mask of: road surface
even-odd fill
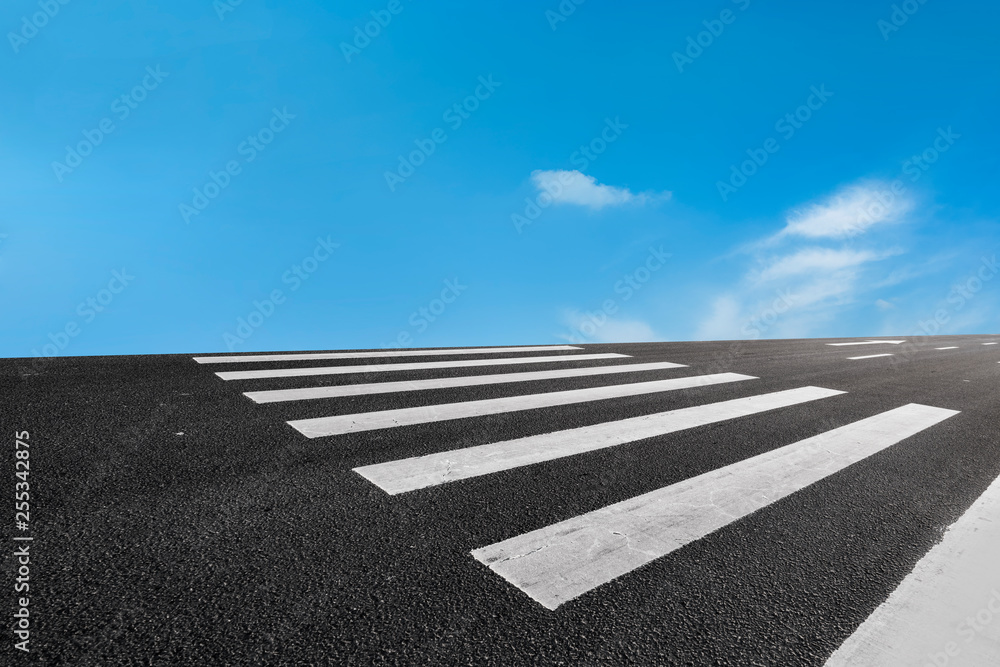
[[[12,473],[15,432],[29,432],[31,525],[6,528],[5,570],[12,582],[19,568],[12,545],[30,544],[30,657],[5,646],[16,659],[72,664],[496,664],[648,665],[1000,664],[1000,571],[996,567],[1000,503],[1000,335],[958,337],[625,344],[404,351],[107,357],[0,360]],[[14,495],[17,478],[5,473],[4,493]]]

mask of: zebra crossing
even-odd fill
[[[958,414],[955,410],[909,403],[695,477],[542,528],[473,549],[469,556],[550,611],[722,528]],[[739,383],[752,387],[758,377],[734,373],[691,374],[683,362],[634,363],[626,353],[589,353],[575,346],[535,346],[515,348],[467,348],[413,351],[251,355],[195,358],[201,364],[378,359],[379,363],[363,365],[303,366],[256,370],[220,371],[215,374],[225,382],[408,371],[435,371],[481,367],[600,361],[625,362],[550,370],[276,389],[254,388],[243,393],[258,404],[477,387],[653,371],[677,372],[678,377],[431,405],[290,420],[287,425],[311,439],[579,404],[594,405],[616,398],[668,395],[674,391]],[[847,392],[831,388],[803,386],[643,415],[455,449],[442,445],[440,451],[427,455],[379,462],[354,468],[354,472],[391,496],[428,491],[434,487],[738,419],[834,398]],[[475,354],[501,357],[420,362],[387,360],[417,356],[462,356]],[[893,343],[897,341],[874,341],[856,344]]]
[[[472,552],[474,556],[549,610],[688,544],[902,440],[954,415],[955,411],[910,404],[675,484]]]
[[[398,409],[289,421],[290,425],[304,435],[311,438],[424,423],[490,415],[534,409],[544,408],[685,389],[702,386],[755,379],[749,376],[732,373],[716,374],[591,388],[435,405],[429,410],[423,407]]]
[[[681,409],[623,420],[538,435],[459,450],[358,468],[357,472],[390,494],[396,494],[435,485],[638,441],[700,426],[785,407],[840,394],[844,392],[813,387],[797,389]]]
[[[249,392],[244,393],[257,403],[262,403],[366,395],[477,386],[578,377],[671,369],[685,366],[670,362],[640,364],[628,364],[543,371],[457,377],[395,382],[384,382],[335,386]]]
[[[225,380],[268,379],[292,377],[372,373],[432,370],[510,365],[513,361],[501,358],[495,359],[431,362],[423,362],[322,367],[304,367],[268,370],[219,372],[215,375]],[[512,363],[529,364],[563,362],[567,359],[562,356],[519,357]],[[627,355],[612,353],[577,355],[572,358],[576,361],[586,361],[627,358]]]

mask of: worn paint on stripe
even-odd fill
[[[753,379],[755,377],[731,373],[722,373],[637,383],[632,383],[555,392],[435,405],[289,421],[290,425],[304,435],[311,438],[426,423],[489,415],[655,393]]]
[[[604,359],[615,359],[628,358],[629,355],[614,353],[599,353],[601,354],[567,355],[471,360],[454,360],[448,361],[358,365],[352,366],[308,367],[281,369],[217,372],[216,375],[225,380],[263,379],[283,377],[294,377],[328,375],[441,369],[543,363],[590,361]]]
[[[1000,480],[995,480],[991,485],[958,521],[949,528],[942,541],[932,548],[895,590],[825,663],[829,667],[864,665],[928,665],[973,666],[1000,665],[1000,571],[997,567],[997,556],[1000,552]]]
[[[597,587],[680,548],[958,413],[953,410],[910,404],[625,501],[473,551],[471,555],[550,610]]]
[[[880,354],[861,356],[853,357],[846,358],[849,360],[861,360],[881,357],[894,356],[892,353],[886,353]]]
[[[668,362],[630,364],[489,375],[481,375],[394,382],[387,382],[246,392],[246,396],[258,403],[264,403],[352,396],[464,387],[546,380],[684,368],[684,365]]]
[[[396,494],[615,446],[842,394],[842,391],[811,387],[805,387],[686,408],[467,448],[356,468],[355,471],[390,494]]]
[[[217,356],[196,357],[192,358],[200,364],[221,363],[240,363],[306,360],[320,360],[409,357],[416,356],[442,356],[484,354],[502,354],[524,352],[538,352],[579,350],[583,348],[567,345],[479,348],[425,349],[394,351],[390,350],[350,352],[316,353],[286,353],[255,355]]]

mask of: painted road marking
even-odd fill
[[[935,348],[935,350],[945,350],[958,349],[958,346],[950,346],[948,347],[943,347]]]
[[[512,365],[536,363],[569,362],[629,358],[629,355],[614,353],[603,353],[599,354],[569,355],[472,360],[455,360],[449,361],[359,365],[355,366],[312,367],[284,369],[218,372],[215,374],[224,380],[235,380],[344,374],[423,370],[485,366]]]
[[[883,353],[885,354],[880,354],[861,356],[846,358],[849,360],[859,360],[875,358],[881,357],[894,356],[892,353]]]
[[[523,352],[536,352],[578,350],[583,348],[567,345],[554,345],[550,346],[475,348],[429,349],[394,351],[389,350],[353,352],[315,353],[293,353],[254,355],[193,357],[195,361],[201,364],[218,363],[239,363],[302,360],[376,358],[388,358],[414,356],[445,356],[475,354],[501,354]]]
[[[356,468],[356,472],[392,495],[541,462],[615,446],[837,395],[845,392],[814,387],[800,388],[703,405],[484,445]]]
[[[952,410],[910,404],[646,494],[473,551],[471,555],[550,610],[597,587],[680,548],[958,413]]]
[[[861,345],[884,344],[891,344],[898,345],[907,341],[902,340],[870,340],[872,341],[854,342],[830,343],[826,344],[829,346],[852,346]]]
[[[949,528],[941,542],[934,546],[897,588],[841,646],[825,663],[829,667],[856,665],[1000,665],[1000,571],[996,567],[1000,544],[1000,480],[996,480],[961,518]]]
[[[999,343],[993,342],[989,342],[985,343],[982,343],[982,345],[987,346],[992,345],[996,345]]]
[[[758,378],[732,373],[696,376],[637,383],[632,383],[482,400],[325,417],[288,421],[290,425],[304,435],[311,438],[410,425],[542,408],[662,392]]]
[[[387,382],[263,391],[245,392],[246,396],[258,403],[263,403],[401,392],[545,380],[683,368],[687,366],[669,362],[617,365],[517,373],[439,378],[411,381]]]

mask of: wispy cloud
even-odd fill
[[[913,200],[902,192],[892,192],[891,186],[875,181],[864,181],[843,187],[833,194],[795,208],[785,216],[784,228],[744,249],[742,255],[751,254],[752,260],[740,281],[714,300],[697,330],[698,338],[727,338],[803,336],[836,319],[843,309],[857,300],[859,295],[877,288],[880,279],[892,274],[887,268],[877,273],[876,264],[904,252],[901,248],[887,248],[863,236],[879,225],[904,223],[915,206]]]
[[[792,254],[778,257],[760,269],[751,272],[750,277],[754,282],[759,284],[803,275],[830,274],[859,266],[868,262],[877,261],[898,253],[898,251],[889,251],[881,253],[869,250],[833,249],[817,247],[810,247],[796,251]]]
[[[609,206],[618,206],[630,204],[642,204],[667,199],[672,195],[668,192],[660,193],[645,192],[635,193],[626,188],[597,183],[595,178],[574,170],[534,170],[531,175],[532,182],[539,192],[547,193],[555,204],[569,204],[583,206],[596,210]]]
[[[786,217],[786,227],[773,237],[772,241],[791,236],[803,237],[813,239],[843,239],[863,234],[878,225],[901,221],[914,207],[913,198],[902,192],[894,192],[891,185],[876,181],[869,181],[848,186],[829,197],[794,210]]]

